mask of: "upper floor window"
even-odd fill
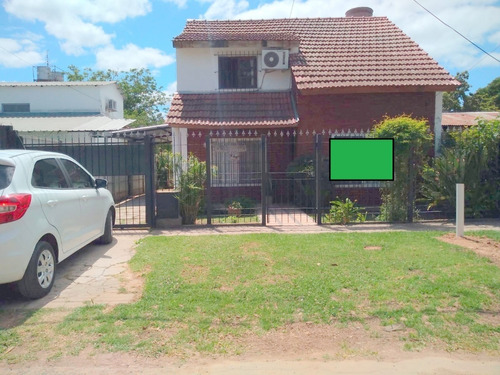
[[[2,104],[2,112],[7,113],[9,113],[30,112],[30,104],[28,103],[6,103]]]
[[[219,89],[246,89],[257,88],[257,58],[254,56],[241,56],[235,57],[219,56]]]

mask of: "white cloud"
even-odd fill
[[[22,68],[32,66],[40,63],[44,61],[43,54],[39,52],[36,45],[30,39],[21,39],[19,40],[7,38],[0,38],[0,65],[7,68]]]
[[[68,17],[64,22],[56,23],[51,23],[46,25],[47,32],[55,36],[64,35],[64,37],[58,37],[58,39],[62,39],[61,47],[64,52],[68,54],[77,56],[83,54],[86,48],[110,44],[113,36],[104,32],[104,30],[100,27],[90,23],[86,23],[77,18],[72,19]]]
[[[112,46],[108,46],[97,51],[96,56],[96,68],[101,69],[111,69],[121,71],[125,71],[134,68],[145,68],[149,67],[160,68],[171,64],[175,62],[175,58],[166,54],[161,50],[153,48],[141,48],[133,44],[128,44],[122,49],[116,49]]]
[[[115,23],[131,17],[144,15],[151,11],[151,3],[147,0],[105,0],[83,1],[51,0],[7,0],[4,4],[5,10],[16,17],[30,21],[39,21],[44,23],[46,31],[60,40],[62,49],[69,54],[78,55],[84,52],[84,48],[108,45],[114,35],[105,33],[102,27],[94,25],[97,23]]]
[[[235,18],[236,15],[243,12],[247,9],[249,5],[248,1],[244,0],[213,0],[207,11],[203,14],[202,18],[207,19],[230,19]]]
[[[176,5],[177,7],[181,8],[185,8],[187,3],[187,0],[162,0],[167,3],[172,3]]]
[[[177,81],[170,83],[167,87],[165,91],[166,94],[168,95],[175,94],[173,93],[177,92]]]

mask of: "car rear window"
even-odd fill
[[[0,165],[0,189],[4,189],[10,185],[14,173],[14,169],[16,169],[12,166]]]

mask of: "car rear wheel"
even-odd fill
[[[100,244],[108,244],[112,242],[113,238],[113,214],[111,210],[109,210],[106,218],[103,235],[99,238],[97,242]]]
[[[49,293],[54,283],[56,267],[56,262],[54,250],[50,243],[43,241],[39,241],[36,246],[22,280],[18,282],[18,288],[20,293],[27,298],[34,299],[41,298]]]

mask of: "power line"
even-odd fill
[[[22,61],[32,66],[32,63],[22,58],[16,54],[0,46],[0,49],[8,53]]]
[[[289,18],[291,18],[294,5],[295,0],[293,0],[292,3],[291,9],[290,12]]]
[[[414,2],[426,11],[440,22],[452,30],[484,53],[492,58],[496,61],[500,63],[500,60],[495,57],[486,51],[478,45],[468,38],[454,28],[443,21],[429,10],[422,5],[416,0],[413,0]]]
[[[471,66],[468,70],[471,70],[484,60],[487,56],[482,56],[475,64]],[[498,45],[494,48],[494,49],[490,51],[490,53],[495,52],[499,47],[500,49],[500,44]]]

